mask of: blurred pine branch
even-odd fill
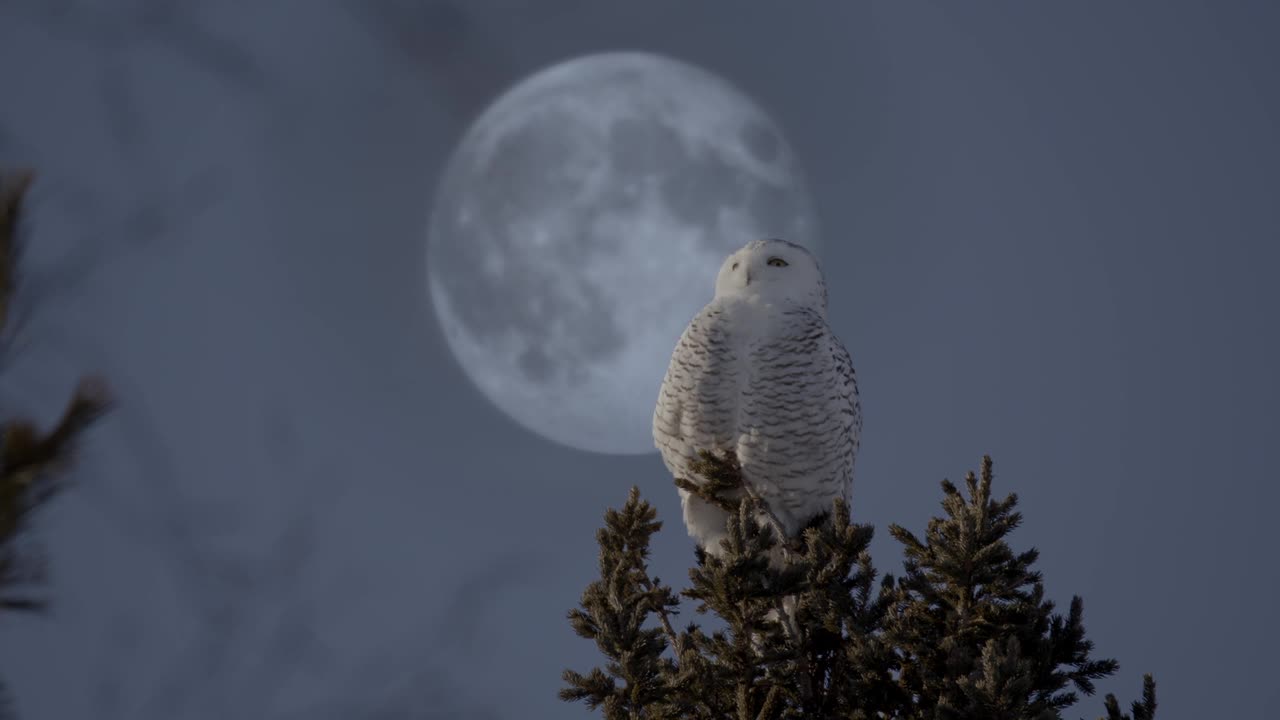
[[[0,421],[0,610],[29,612],[43,609],[48,601],[34,593],[44,579],[43,562],[21,541],[36,511],[62,489],[64,472],[73,458],[77,442],[87,427],[110,407],[111,400],[107,386],[101,378],[85,377],[75,388],[58,422],[42,432],[32,420],[21,417]],[[34,177],[29,171],[0,178],[0,336],[8,340],[14,295],[17,285],[23,226],[23,204]],[[6,689],[0,684],[0,718],[12,717],[12,702]]]

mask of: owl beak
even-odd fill
[[[749,285],[751,281],[751,274],[749,269],[747,269],[744,274],[745,276],[744,287]]]

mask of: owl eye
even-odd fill
[[[788,263],[780,257],[772,257],[767,260],[767,265],[777,267],[784,267],[788,266]]]
[[[740,263],[736,262],[732,265],[731,270],[734,270],[738,269]]]

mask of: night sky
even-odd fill
[[[325,1],[3,0],[0,16],[0,166],[36,168],[20,307],[27,322],[0,378],[4,409],[51,420],[81,373],[102,372],[120,395],[119,408],[91,432],[68,490],[33,528],[50,561],[49,615],[0,617],[0,670],[25,720],[231,718],[575,718],[587,712],[556,700],[562,668],[588,669],[598,656],[563,620],[595,570],[594,528],[637,484],[669,523],[654,549],[656,574],[680,580],[692,558],[675,491],[657,455],[592,455],[552,444],[514,424],[475,389],[446,347],[424,284],[426,227],[435,189],[452,147],[486,103],[533,71],[583,53],[624,49],[662,53],[716,72],[763,105],[785,132],[806,174],[820,223],[833,326],[855,358],[866,420],[852,503],[856,518],[879,528],[873,551],[880,569],[896,572],[901,556],[885,529],[893,521],[918,532],[939,508],[941,478],[959,479],[988,452],[996,459],[996,493],[1018,492],[1026,519],[1013,545],[1040,548],[1048,595],[1062,606],[1079,593],[1098,656],[1119,658],[1121,670],[1067,715],[1097,717],[1104,692],[1135,698],[1145,671],[1158,680],[1162,720],[1279,716],[1275,448],[1280,447],[1280,284],[1280,8],[1264,1],[754,3]]]

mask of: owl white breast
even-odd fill
[[[827,292],[816,258],[800,246],[780,240],[760,240],[749,243],[726,259],[717,277],[715,297],[691,322],[677,344],[659,394],[653,420],[654,441],[672,475],[700,483],[689,467],[699,450],[736,451],[744,479],[760,494],[791,536],[815,516],[830,510],[835,497],[848,499],[861,426],[861,414],[855,376],[849,354],[826,324]],[[726,513],[681,489],[686,527],[699,544],[715,554],[726,531]]]

